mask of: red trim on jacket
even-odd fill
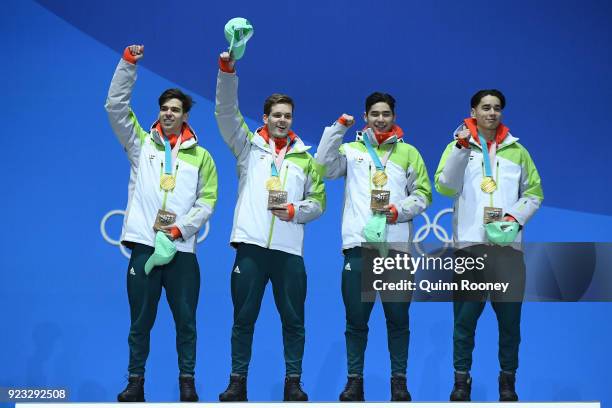
[[[389,209],[392,214],[393,214],[393,218],[390,221],[390,223],[396,223],[397,220],[399,215],[398,211],[395,205],[391,204],[390,208]]]
[[[386,140],[395,135],[398,139],[402,139],[404,135],[404,133],[402,129],[396,124],[394,124],[391,129],[387,132],[379,132],[373,129],[375,134],[375,136],[379,145],[385,142]],[[368,128],[367,124],[364,128],[364,130]]]
[[[270,140],[269,131],[267,125],[264,125],[263,127],[257,130],[257,133],[264,138],[265,142],[269,144]],[[279,153],[281,149],[285,146],[286,142],[286,138],[275,138],[275,147],[276,153]],[[293,143],[297,136],[291,129],[288,133],[291,143]],[[289,150],[291,146],[287,149]]]
[[[175,226],[174,226],[170,228],[170,233],[175,240],[181,238],[182,236],[182,235],[179,228]]]
[[[235,68],[230,65],[230,61],[228,61],[224,60],[219,57],[218,62],[219,69],[224,72],[229,73],[233,73],[235,72]]]
[[[295,214],[295,208],[293,203],[289,203],[287,206],[287,209],[289,217],[289,221],[290,221],[294,218]]]
[[[178,135],[174,134],[168,135],[170,136],[165,135],[162,129],[159,120],[154,125],[154,127],[162,137],[166,137],[169,141],[172,148],[174,147],[178,139]],[[182,142],[190,139],[194,137],[194,135],[191,131],[187,123],[183,123],[181,131],[182,138]]]
[[[124,50],[122,57],[123,59],[132,64],[136,64],[137,62],[137,61],[133,55],[131,53],[128,46]]]
[[[477,123],[475,118],[467,118],[463,120],[465,124],[470,131],[471,134],[477,144],[480,145],[480,140],[479,142],[478,134]],[[501,145],[509,132],[509,128],[501,123],[496,130],[495,140],[498,146]],[[492,141],[487,141],[488,148],[490,148]]]

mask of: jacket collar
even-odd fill
[[[180,149],[187,149],[192,147],[198,143],[198,139],[194,131],[187,122],[185,122],[181,131],[182,139]],[[155,143],[163,146],[163,133],[158,119],[152,124],[150,133]]]
[[[464,118],[464,123],[470,131],[472,138],[476,143],[476,144],[480,145],[480,141],[478,136],[478,132],[476,120],[473,118]],[[502,146],[506,137],[509,133],[509,128],[504,125],[501,122],[496,131],[495,139],[498,146]]]
[[[501,144],[498,143],[498,150],[506,147],[516,142],[520,139],[513,136],[507,127],[503,126],[507,130]],[[466,121],[462,121],[456,128],[453,133],[453,136],[457,136],[459,132],[464,128],[462,127],[467,126]],[[479,143],[477,135],[477,129],[476,132],[476,137],[470,137],[470,144],[477,147],[481,149],[480,143]],[[501,124],[498,128],[498,133],[502,126]],[[475,134],[470,129],[472,136]]]
[[[376,134],[376,137],[371,142],[375,147],[387,144],[392,144],[398,142],[404,142],[403,138],[404,134],[403,130],[399,126],[394,124],[392,128],[389,132],[381,133]],[[364,131],[367,129],[367,125],[362,131],[358,131],[356,137],[356,141],[363,142],[364,137],[368,134]]]

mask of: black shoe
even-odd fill
[[[407,380],[405,376],[391,376],[391,401],[411,401],[411,396],[407,388]]]
[[[450,396],[450,401],[471,401],[471,388],[472,380],[469,373],[461,373],[455,372],[455,381],[453,389]]]
[[[117,402],[145,402],[144,391],[144,383],[145,381],[144,376],[132,376],[132,375],[128,377],[128,383],[126,387],[122,392],[117,395]]]
[[[284,401],[308,401],[308,395],[303,391],[301,387],[301,376],[285,376],[284,393]]]
[[[225,402],[247,401],[247,393],[246,376],[237,374],[231,374],[229,384],[227,388],[224,392],[219,395],[219,402]]]
[[[363,377],[359,376],[349,376],[346,384],[344,389],[340,395],[339,398],[340,401],[365,401],[364,396],[363,381]]]
[[[199,398],[195,388],[194,377],[190,375],[184,375],[186,376],[181,375],[179,378],[180,401],[187,402],[198,402]]]
[[[499,383],[499,387],[500,401],[518,401],[518,396],[515,390],[515,374],[501,371],[498,379]]]

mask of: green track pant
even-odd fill
[[[303,258],[286,252],[268,249],[255,245],[240,243],[237,247],[237,252],[231,275],[231,292],[234,309],[234,321],[231,340],[232,352],[232,373],[236,374],[247,375],[251,357],[254,326],[259,314],[261,303],[267,283],[271,280],[275,303],[281,318],[286,375],[301,375],[305,339],[304,318],[304,309],[307,281]]]
[[[359,247],[344,250],[345,257],[342,275],[342,293],[346,314],[346,327],[345,336],[347,352],[348,375],[363,375],[364,363],[364,356],[367,344],[369,319],[375,302],[362,302],[361,294],[362,290],[362,276],[363,268],[366,262],[363,257],[366,250]],[[409,309],[410,303],[407,301],[399,302],[382,301],[387,326],[388,346],[391,362],[391,370],[393,375],[400,374],[406,375],[408,353],[408,347],[410,334],[409,329]]]
[[[501,369],[505,371],[517,371],[519,360],[519,345],[521,340],[520,327],[522,302],[516,300],[521,298],[524,292],[525,278],[525,266],[522,252],[509,247],[504,247],[485,245],[479,245],[457,251],[457,256],[476,257],[485,256],[485,270],[477,276],[471,275],[464,276],[471,281],[507,282],[511,284],[507,295],[491,294],[484,292],[456,293],[453,306],[454,314],[453,355],[455,371],[470,371],[472,364],[472,355],[475,345],[475,333],[478,320],[484,309],[487,298],[491,296],[491,304],[497,317],[499,334],[499,347],[498,356]]]
[[[173,260],[168,265],[155,267],[147,277],[144,272],[144,266],[147,260],[154,251],[153,247],[135,243],[131,256],[127,273],[127,287],[131,318],[131,323],[128,341],[130,353],[128,370],[130,374],[144,375],[146,361],[149,353],[150,341],[150,332],[155,321],[159,301],[163,286],[175,322],[176,332],[176,345],[180,374],[194,374],[196,355],[196,310],[198,301],[200,285],[200,270],[195,254],[191,253],[177,252]]]

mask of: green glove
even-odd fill
[[[240,17],[236,17],[227,22],[224,29],[226,40],[230,43],[229,51],[233,60],[238,60],[242,58],[244,54],[246,46],[246,42],[254,35],[254,28],[248,20]]]
[[[519,224],[516,222],[500,221],[485,224],[485,228],[486,234],[490,242],[500,245],[506,245],[514,242],[519,230]]]
[[[155,240],[155,249],[153,254],[149,258],[145,264],[144,270],[147,276],[155,266],[160,266],[165,265],[172,261],[177,251],[175,244],[162,232],[158,230]]]

